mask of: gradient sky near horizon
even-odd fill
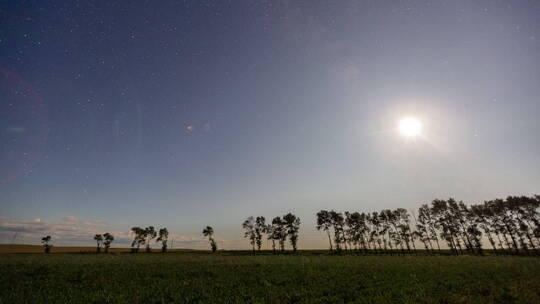
[[[26,1],[1,1],[0,14],[0,242],[11,242],[15,232],[20,233],[16,242],[34,242],[46,231],[56,234],[60,244],[90,243],[93,232],[115,231],[126,235],[132,225],[167,227],[185,247],[206,247],[200,232],[205,225],[212,225],[224,249],[250,246],[242,237],[241,222],[249,215],[279,216],[292,211],[302,219],[300,248],[326,247],[324,235],[315,231],[315,213],[321,209],[369,211],[401,207],[411,209],[435,199],[452,197],[470,204],[508,195],[540,193],[540,1],[468,1]],[[397,132],[397,121],[413,115],[423,123],[422,136],[407,140]]]

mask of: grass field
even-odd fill
[[[61,254],[0,254],[0,303],[352,303],[540,303],[540,259],[531,257],[416,256],[337,256],[323,255],[307,252],[296,255],[251,255],[239,252],[225,252],[214,254],[203,252],[164,253],[140,254],[115,253],[105,255],[69,253]]]

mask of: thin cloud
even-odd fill
[[[5,243],[27,243],[32,244],[40,242],[41,236],[50,235],[53,237],[53,243],[78,245],[92,242],[92,237],[96,234],[100,234],[108,231],[104,221],[98,220],[82,220],[78,217],[74,216],[63,216],[60,221],[45,221],[38,218],[32,219],[12,219],[0,218],[0,242]],[[127,233],[119,231],[109,231],[114,235],[117,242],[127,241],[128,237]]]
[[[57,246],[93,246],[95,243],[92,237],[96,234],[111,233],[115,238],[113,243],[113,247],[128,247],[130,246],[134,236],[131,231],[116,231],[109,229],[108,224],[102,220],[96,220],[82,219],[76,216],[64,216],[58,221],[45,221],[39,218],[31,219],[16,219],[0,218],[0,243],[31,244],[39,244],[42,237],[48,235],[52,236],[52,243]],[[208,249],[208,239],[202,236],[192,235],[183,235],[171,233],[169,236],[169,246],[173,245],[176,248],[183,248],[204,249]],[[216,238],[216,240],[225,246],[229,242],[224,239]],[[156,244],[155,240],[151,244],[152,248],[157,248],[161,245]]]

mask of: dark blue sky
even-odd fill
[[[113,1],[1,1],[0,6],[0,70],[1,78],[0,139],[0,240],[9,242],[16,225],[27,232],[27,243],[42,232],[27,228],[38,222],[53,231],[75,222],[74,235],[63,234],[65,243],[75,243],[101,228],[126,233],[132,225],[168,226],[183,241],[196,240],[203,226],[213,225],[225,248],[242,247],[240,222],[249,215],[278,216],[290,211],[302,217],[304,247],[318,247],[319,236],[314,230],[314,215],[320,208],[367,211],[399,207],[412,208],[436,198],[454,197],[470,203],[507,195],[539,193],[540,182],[540,2],[534,1]],[[423,124],[422,136],[412,140],[401,137],[395,128],[400,118],[416,116]]]

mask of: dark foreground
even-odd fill
[[[116,254],[105,255],[85,254],[0,254],[0,303],[350,303],[540,303],[540,258],[526,257],[419,256],[365,256],[291,255],[274,256],[270,255],[250,255],[229,253],[211,254],[200,253],[138,254]]]

